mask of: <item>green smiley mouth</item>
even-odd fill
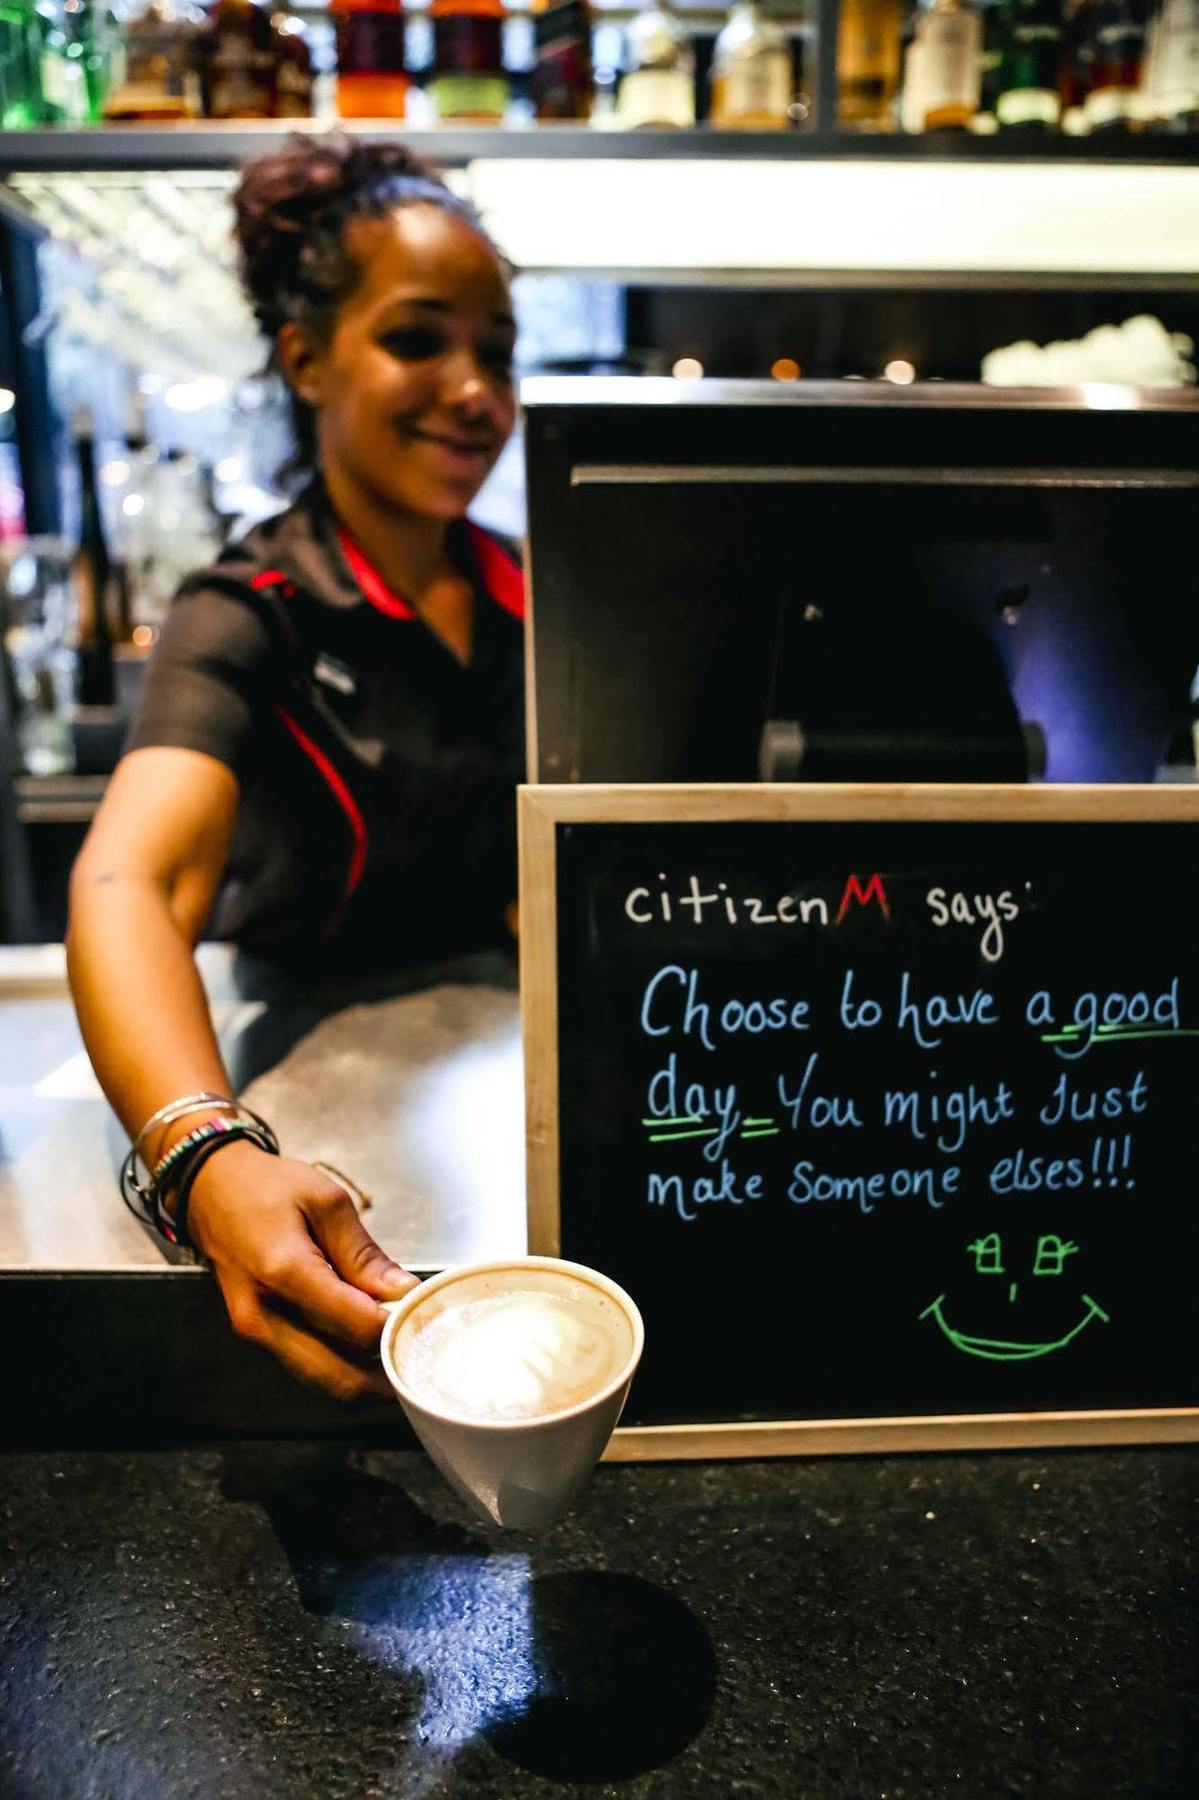
[[[1109,1315],[1085,1292],[1081,1297],[1088,1309],[1080,1321],[1063,1336],[1053,1342],[1025,1343],[985,1338],[965,1334],[948,1324],[942,1312],[943,1293],[918,1315],[921,1320],[932,1316],[949,1342],[965,1353],[993,1360],[1019,1360],[1040,1357],[1065,1347],[1083,1331],[1095,1316],[1105,1323],[1110,1323]]]

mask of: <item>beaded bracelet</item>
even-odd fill
[[[272,1132],[264,1132],[249,1124],[233,1124],[225,1131],[210,1137],[194,1146],[178,1177],[174,1217],[163,1226],[164,1234],[168,1231],[172,1234],[171,1241],[188,1248],[194,1248],[187,1228],[188,1208],[195,1181],[204,1165],[227,1144],[239,1138],[253,1143],[267,1154],[278,1156],[280,1150]]]
[[[226,1132],[234,1128],[235,1120],[225,1117],[210,1120],[178,1140],[154,1167],[150,1180],[150,1187],[158,1193],[165,1191],[165,1178],[192,1147],[207,1140],[216,1134]]]
[[[142,1130],[126,1155],[119,1173],[120,1190],[125,1204],[139,1221],[171,1242],[177,1241],[169,1229],[170,1220],[162,1205],[163,1190],[156,1173],[167,1159],[163,1157],[153,1173],[144,1163],[145,1179],[138,1179],[140,1147],[155,1120],[163,1127],[191,1111],[217,1107],[237,1116],[228,1123],[252,1127],[261,1137],[267,1147],[278,1153],[278,1142],[270,1126],[258,1115],[238,1102],[219,1095],[207,1096],[194,1095],[163,1108]],[[227,1133],[206,1132],[201,1142],[223,1141]],[[179,1170],[177,1161],[166,1171],[173,1179]],[[210,1120],[207,1124],[215,1126],[218,1121]]]
[[[279,1146],[275,1133],[263,1120],[246,1109],[245,1117],[229,1121],[211,1122],[217,1129],[189,1134],[193,1140],[174,1162],[166,1180],[153,1182],[154,1228],[169,1242],[187,1245],[186,1224],[186,1200],[195,1173],[208,1157],[208,1153],[231,1141],[245,1138],[272,1154],[278,1154]],[[175,1194],[174,1211],[168,1210],[167,1202],[173,1189]]]
[[[131,1195],[144,1207],[153,1207],[153,1186],[150,1166],[143,1154],[143,1145],[154,1126],[162,1129],[193,1112],[227,1112],[245,1114],[247,1110],[237,1101],[225,1096],[201,1093],[185,1097],[160,1108],[143,1126],[130,1148],[121,1171],[121,1186],[128,1205],[132,1204]],[[144,1181],[138,1178],[139,1163],[147,1176]]]
[[[156,1126],[165,1127],[190,1112],[208,1109],[237,1110],[240,1104],[229,1096],[213,1092],[202,1091],[174,1100],[157,1109],[143,1125],[132,1145],[135,1157],[141,1158],[142,1147],[150,1133]]]

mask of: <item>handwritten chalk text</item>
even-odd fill
[[[876,1201],[885,1198],[921,1198],[938,1211],[958,1190],[961,1174],[959,1166],[908,1168],[901,1167],[867,1174],[835,1175],[817,1170],[813,1162],[804,1160],[794,1165],[787,1197],[798,1206],[814,1202],[840,1201],[855,1204],[863,1214],[874,1213]]]
[[[955,923],[973,926],[984,923],[985,927],[979,942],[980,952],[985,960],[995,962],[1001,958],[1004,950],[1004,922],[1012,922],[1019,916],[1020,908],[1011,891],[1006,889],[996,895],[981,893],[968,894],[957,890],[950,893],[943,887],[935,887],[928,890],[925,897],[935,928]]]
[[[714,1003],[699,998],[700,970],[670,963],[657,971],[650,979],[644,991],[640,1017],[642,1030],[650,1036],[663,1037],[676,1033],[697,1039],[707,1051],[716,1051],[718,1036],[754,1035],[782,1031],[806,1031],[811,1026],[807,1001],[778,996],[766,1000],[730,998],[714,1009]]]
[[[662,1175],[652,1171],[648,1178],[647,1201],[649,1205],[672,1209],[682,1221],[692,1223],[699,1217],[699,1209],[709,1205],[727,1204],[737,1206],[762,1198],[762,1176],[758,1174],[740,1177],[728,1158],[723,1158],[717,1176],[702,1175],[686,1179],[677,1174]]]
[[[1026,1022],[1041,1032],[1043,1041],[1052,1045],[1060,1059],[1077,1060],[1102,1043],[1139,1036],[1164,1036],[1181,1032],[1179,989],[1181,980],[1176,976],[1165,990],[1153,996],[1144,990],[1129,994],[1119,991],[1088,990],[1080,994],[1061,1012],[1050,989],[1039,989],[1030,996],[1025,1009]]]
[[[717,881],[714,888],[706,892],[698,876],[690,874],[681,890],[670,893],[665,875],[659,874],[657,890],[644,885],[630,889],[624,900],[624,913],[634,924],[671,923],[677,917],[698,926],[712,920],[733,925],[829,925],[830,913],[828,902],[821,896],[802,897],[792,892],[773,899],[731,893],[728,882]]]
[[[886,1090],[883,1097],[883,1123],[889,1130],[893,1125],[906,1126],[915,1139],[922,1141],[935,1133],[935,1145],[944,1152],[955,1154],[963,1148],[969,1131],[977,1124],[991,1126],[1014,1117],[1014,1093],[1005,1080],[998,1080],[992,1093],[980,1091],[973,1081],[965,1087],[944,1090],[912,1088]],[[930,1076],[935,1077],[938,1071],[932,1070]]]

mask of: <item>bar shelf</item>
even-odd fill
[[[463,166],[478,160],[751,161],[1014,164],[1149,165],[1199,166],[1199,135],[1141,134],[1126,138],[1051,136],[1035,139],[938,132],[912,136],[831,131],[757,132],[724,131],[702,126],[687,131],[625,131],[570,125],[534,125],[481,128],[406,128],[403,121],[353,122],[321,120],[226,124],[208,121],[170,127],[99,125],[88,128],[51,127],[0,134],[0,176],[28,172],[231,169],[289,131],[342,129],[366,138],[400,137],[445,166]]]

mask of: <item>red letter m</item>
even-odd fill
[[[889,921],[890,913],[888,898],[880,876],[874,872],[870,877],[864,889],[857,875],[853,873],[848,877],[835,922],[840,925],[849,907],[851,900],[864,907],[873,900],[877,902],[885,918]]]

